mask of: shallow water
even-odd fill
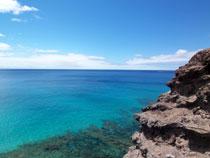
[[[0,145],[0,152],[3,152],[14,149],[19,145],[42,140],[52,136],[61,135],[69,131],[77,132],[79,130],[84,129],[92,125],[100,127],[104,120],[118,120],[124,113],[128,113],[128,117],[132,115],[135,110],[139,110],[148,103],[154,101],[159,94],[168,90],[165,84],[173,75],[173,72],[167,71],[101,71],[63,70],[0,70]]]

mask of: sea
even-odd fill
[[[116,120],[123,115],[133,118],[134,113],[139,111],[144,107],[155,101],[160,94],[169,90],[166,84],[174,75],[174,71],[143,71],[111,70],[0,70],[0,152],[11,151],[21,145],[35,142],[49,138],[54,136],[61,135],[68,131],[76,132],[82,129],[87,128],[92,125],[100,127],[104,120]]]

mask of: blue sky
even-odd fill
[[[198,50],[209,47],[210,41],[210,12],[209,8],[210,4],[210,0],[173,0],[82,0],[33,0],[29,1],[25,0],[0,0],[0,68],[44,68],[103,69],[174,69],[183,64]]]

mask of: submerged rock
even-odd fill
[[[66,133],[65,135],[53,137],[39,142],[35,142],[30,144],[26,144],[17,148],[16,150],[10,151],[6,153],[0,153],[0,158],[121,158],[127,152],[127,148],[132,145],[131,141],[127,138],[135,131],[137,126],[135,122],[133,121],[132,116],[129,120],[127,116],[120,118],[117,122],[109,121],[104,121],[102,127],[90,126],[89,128],[79,131],[75,133]]]
[[[160,96],[156,103],[153,104],[144,109],[142,113],[136,114],[136,119],[141,123],[140,131],[135,133],[132,138],[134,146],[130,147],[128,152],[123,158],[210,158],[210,49],[206,49],[199,52],[191,58],[191,60],[185,65],[176,70],[175,77],[169,82],[166,84],[170,87],[171,91]]]

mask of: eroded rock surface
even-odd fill
[[[191,59],[188,64],[181,67],[176,71],[175,76],[171,81],[167,83],[171,90],[170,92],[163,94],[158,98],[157,102],[144,109],[142,113],[136,114],[136,119],[141,123],[140,131],[136,132],[132,137],[134,146],[130,147],[129,151],[123,158],[210,158],[210,49],[206,49],[199,52],[194,56]]]

